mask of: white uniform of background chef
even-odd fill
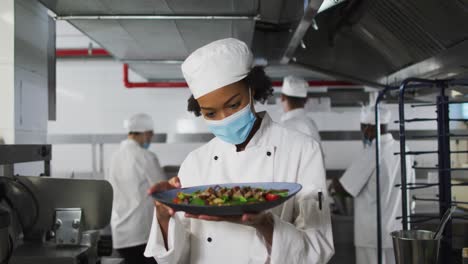
[[[313,119],[308,116],[304,108],[307,101],[307,93],[308,83],[304,79],[293,76],[286,76],[283,81],[281,100],[285,114],[282,116],[281,121],[285,127],[296,130],[310,136],[320,144],[321,144],[321,140],[318,128]]]
[[[195,263],[199,264],[224,263],[273,263],[277,264],[292,263],[326,263],[334,253],[329,211],[326,201],[322,201],[323,208],[319,202],[319,190],[323,191],[326,200],[325,174],[319,145],[303,134],[285,129],[272,121],[267,113],[256,113],[253,105],[254,101],[265,101],[272,93],[271,83],[260,66],[252,68],[253,56],[246,44],[236,39],[223,39],[204,46],[190,55],[182,65],[183,74],[193,94],[189,102],[189,109],[197,115],[202,114],[210,129],[216,136],[213,140],[190,153],[183,163],[179,172],[180,184],[175,177],[171,181],[158,183],[150,191],[160,191],[171,187],[190,186],[218,183],[285,181],[302,183],[303,189],[297,196],[271,212],[239,217],[225,218],[202,216],[187,216],[182,212],[174,213],[156,202],[156,212],[145,256],[154,256],[159,263]]]
[[[376,175],[375,156],[375,145],[374,141],[376,132],[374,107],[364,107],[361,112],[361,126],[364,136],[365,149],[346,171],[340,180],[341,184],[348,193],[354,197],[354,238],[356,250],[356,264],[368,264],[377,263],[377,253],[376,194],[375,190],[376,186],[375,179]],[[381,143],[380,154],[381,158],[380,175],[380,184],[382,216],[382,232],[383,264],[395,263],[392,241],[389,234],[393,231],[401,229],[401,220],[396,220],[396,218],[402,215],[401,189],[394,186],[401,183],[400,157],[393,154],[400,151],[398,142],[394,140],[392,136],[387,130],[387,126],[391,120],[391,113],[383,107],[380,111],[381,135]],[[408,174],[408,182],[415,182],[414,170],[410,169],[413,164],[409,158],[407,162]]]
[[[150,144],[153,133],[153,121],[147,114],[137,114],[125,121],[124,126],[128,133],[128,138],[121,143],[119,148],[113,155],[111,161],[107,179],[111,184],[114,190],[113,205],[111,220],[111,224],[113,240],[113,246],[125,259],[127,264],[134,263],[155,263],[153,259],[144,257],[143,254],[148,238],[154,209],[152,199],[145,194],[146,190],[155,183],[165,179],[164,173],[155,154],[147,150]]]

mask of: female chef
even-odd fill
[[[177,212],[157,202],[155,214],[145,256],[155,258],[159,264],[188,263],[206,264],[253,263],[271,263],[275,264],[296,263],[326,263],[334,253],[330,216],[326,201],[321,200],[322,195],[326,199],[325,173],[319,145],[308,136],[287,129],[272,121],[267,112],[255,112],[254,102],[264,102],[272,93],[271,82],[261,67],[252,67],[253,55],[245,42],[230,38],[213,42],[193,52],[182,64],[182,72],[193,95],[189,100],[188,109],[197,116],[202,116],[215,138],[189,154],[181,166],[179,176],[167,182],[160,182],[151,188],[150,192],[161,191],[174,188],[211,184],[245,182],[298,182],[304,187],[294,198],[271,210],[257,214],[247,214],[237,217],[217,217],[202,215],[190,215],[183,212]]]

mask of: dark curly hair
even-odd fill
[[[273,94],[273,90],[271,80],[266,74],[263,67],[259,66],[254,66],[251,70],[247,76],[242,81],[249,87],[255,91],[253,99],[258,102],[263,103]],[[201,115],[201,110],[199,105],[195,98],[194,99],[193,94],[188,100],[188,105],[187,110],[193,113],[197,117]]]

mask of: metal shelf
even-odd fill
[[[404,153],[406,154],[404,155],[419,155],[432,154],[436,154],[439,152],[437,151],[409,151]],[[394,155],[398,155],[402,154],[400,152],[396,152],[395,154],[394,152]]]
[[[418,122],[424,122],[433,121],[437,121],[437,119],[435,118],[415,118],[411,119],[406,119],[403,121],[407,123]],[[401,123],[401,121],[399,120],[395,121],[393,122],[395,123]]]
[[[410,190],[421,189],[425,188],[429,188],[439,186],[439,183],[407,183],[407,189]],[[451,186],[468,186],[468,183],[458,183],[456,184],[451,184]],[[400,187],[403,185],[399,184],[396,184],[395,187]]]
[[[443,172],[458,171],[468,171],[468,168],[446,168],[432,167],[421,167],[413,166],[412,168],[416,170],[435,170]]]
[[[435,103],[428,103],[424,104],[412,104],[411,106],[412,108],[423,107],[436,106],[439,104]],[[449,101],[451,102],[446,102],[451,105],[459,104],[463,104],[468,103],[468,101]]]
[[[468,186],[468,183],[452,184],[451,179],[451,173],[455,171],[468,171],[468,168],[451,168],[451,156],[455,154],[468,153],[468,150],[456,151],[450,151],[450,141],[456,138],[463,138],[468,137],[464,132],[456,133],[450,131],[450,122],[468,122],[468,119],[462,118],[449,118],[449,105],[456,104],[468,103],[464,101],[450,101],[445,92],[453,85],[468,87],[468,80],[431,80],[415,78],[410,78],[403,81],[398,88],[393,87],[389,87],[380,92],[377,98],[375,107],[376,117],[376,127],[380,128],[379,117],[379,104],[386,93],[392,90],[399,90],[399,120],[394,123],[399,124],[400,146],[400,152],[394,154],[400,156],[401,174],[401,184],[394,186],[402,189],[402,214],[401,218],[403,227],[406,230],[411,228],[411,224],[421,223],[437,219],[441,219],[446,210],[452,205],[463,204],[468,204],[468,201],[452,201],[452,197],[451,190],[452,186]],[[436,89],[440,92],[436,97],[436,102],[432,103],[424,103],[412,104],[411,107],[421,107],[436,106],[436,118],[415,118],[409,119],[405,118],[405,91],[415,87],[422,89]],[[424,155],[429,155],[432,154],[438,154],[438,165],[431,167],[419,167],[415,165],[410,167],[415,170],[433,170],[438,171],[439,183],[407,183],[407,173],[406,160],[407,156]],[[427,188],[437,187],[439,192],[436,198],[423,198],[413,196],[413,200],[438,203],[439,215],[414,216],[410,213],[408,202],[408,190]],[[380,132],[378,129],[376,141],[376,169],[377,211],[378,261],[382,264],[381,241],[381,235],[380,196],[379,191],[380,163],[379,152]],[[440,257],[446,263],[452,263],[452,221],[450,220],[443,233]],[[433,122],[434,120],[437,124],[437,133],[433,134],[419,135],[413,135],[409,136],[406,127],[406,123],[421,122]],[[432,139],[437,141],[437,150],[417,151],[418,150],[407,151],[406,146],[406,139]],[[468,220],[468,216],[459,216],[459,218]]]
[[[415,201],[421,201],[438,202],[439,204],[441,203],[440,201],[439,199],[427,198],[425,198],[417,197],[413,195],[412,198]],[[449,203],[442,203],[443,204],[447,206],[457,205],[462,204],[468,204],[468,202],[462,201],[452,201]]]
[[[415,135],[407,138],[412,139],[436,139],[442,136],[438,135]],[[451,139],[458,138],[463,138],[468,137],[468,134],[448,134],[450,135],[446,135],[446,137],[450,137]]]

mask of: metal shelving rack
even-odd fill
[[[468,153],[468,150],[458,151],[450,151],[450,142],[451,138],[468,138],[468,134],[451,134],[449,126],[450,122],[466,122],[468,119],[449,119],[449,105],[453,104],[468,103],[466,102],[451,102],[445,92],[452,86],[457,86],[468,87],[468,80],[431,80],[414,78],[410,78],[403,81],[399,87],[388,87],[379,93],[375,106],[377,134],[376,143],[376,161],[377,207],[378,263],[382,263],[381,234],[380,197],[380,136],[379,105],[386,93],[393,90],[399,90],[399,122],[400,150],[401,166],[401,185],[395,187],[402,189],[402,224],[404,231],[411,228],[410,224],[425,222],[436,219],[441,219],[445,211],[453,205],[460,204],[468,204],[468,201],[452,201],[452,196],[451,192],[452,186],[468,185],[466,183],[456,184],[451,184],[451,171],[468,171],[468,168],[451,168],[451,154]],[[438,144],[438,149],[433,151],[406,151],[406,142],[407,138],[405,125],[412,122],[437,122],[437,134],[423,137],[429,139],[436,139]],[[421,107],[436,106],[437,118],[421,118],[405,119],[405,92],[409,89],[437,89],[438,93],[435,103],[414,104],[410,107]],[[413,155],[429,155],[431,154],[438,155],[438,164],[433,167],[419,167],[414,165],[412,169],[419,170],[434,170],[439,172],[439,182],[435,184],[429,184],[407,183],[407,173],[406,162],[407,156]],[[410,212],[408,208],[408,190],[434,187],[438,186],[439,195],[433,199],[428,199],[413,197],[414,200],[437,202],[439,206],[439,216],[435,217],[430,215],[415,215]],[[452,258],[452,225],[450,220],[443,234],[443,239],[441,245],[440,263],[453,263]],[[454,218],[467,219],[468,216],[459,216]]]

